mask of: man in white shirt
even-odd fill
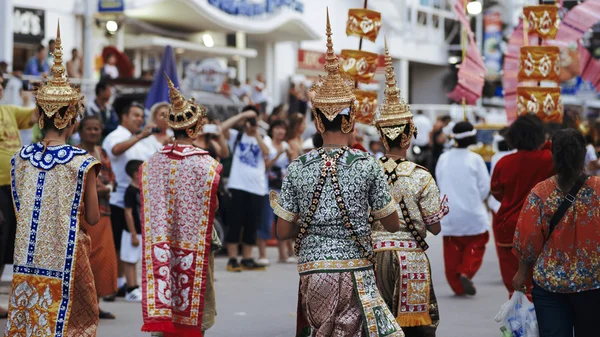
[[[246,119],[244,130],[239,133],[234,130],[230,130],[230,137],[234,140],[232,165],[227,187],[231,193],[232,199],[226,239],[229,261],[226,270],[237,272],[243,269],[249,270],[264,269],[264,267],[257,264],[252,257],[252,246],[256,245],[257,232],[261,220],[264,198],[267,194],[267,186],[265,161],[269,154],[269,149],[259,132],[257,123],[258,111],[255,106],[246,106],[241,113],[246,115],[249,110],[256,112],[255,117]],[[242,244],[242,259],[240,264],[237,259],[240,236]]]
[[[467,147],[476,143],[476,130],[469,122],[460,122],[455,125],[452,131],[457,147],[443,153],[440,157],[436,167],[436,175],[441,194],[447,194],[451,211],[442,221],[442,229],[444,250],[445,272],[450,286],[457,295],[475,295],[476,291],[472,279],[481,266],[489,236],[488,230],[490,225],[488,213],[484,203],[490,192],[490,176],[483,158],[479,155],[469,151]]]
[[[256,78],[252,85],[252,103],[260,106],[260,113],[267,113],[266,109],[267,105],[268,98],[266,90],[266,85],[262,74],[258,74]]]
[[[144,109],[142,105],[132,104],[124,109],[121,118],[121,124],[103,140],[102,147],[108,154],[117,185],[110,197],[111,217],[112,228],[115,247],[119,257],[122,233],[126,225],[124,209],[125,208],[124,199],[125,191],[132,180],[125,170],[127,163],[131,160],[139,160],[143,161],[153,155],[145,153],[145,147],[140,146],[139,142],[150,135],[156,124],[150,123],[142,130],[144,122]],[[122,263],[119,258],[119,279],[118,283],[120,296],[124,296],[125,276],[124,278]],[[104,299],[107,300],[114,300],[114,297]]]

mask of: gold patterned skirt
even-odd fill
[[[439,323],[439,313],[431,279],[431,272],[428,258],[424,251],[411,245],[403,245],[407,248],[376,250],[376,266],[375,270],[378,288],[383,298],[407,336],[410,336],[411,327],[420,327],[430,331],[428,333],[420,333],[415,336],[435,336],[435,331]]]

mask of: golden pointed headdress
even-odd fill
[[[167,122],[169,127],[174,130],[189,130],[195,127],[192,131],[197,135],[197,134],[202,126],[203,119],[206,115],[206,108],[197,104],[193,98],[186,100],[179,90],[175,87],[173,83],[165,72],[169,89],[169,99],[171,103],[169,110]],[[193,134],[188,134],[193,138]]]
[[[326,76],[321,76],[319,80],[310,90],[315,94],[311,100],[313,109],[313,113],[317,122],[317,127],[321,133],[326,132],[316,111],[317,108],[329,121],[333,121],[339,114],[348,115],[347,119],[343,119],[342,132],[349,133],[353,128],[356,112],[354,103],[356,98],[353,92],[354,86],[350,78],[340,73],[340,66],[339,61],[333,49],[331,26],[327,8],[327,25],[326,29],[327,41],[327,49],[324,68],[327,72]]]
[[[35,91],[34,95],[37,103],[41,109],[39,122],[40,128],[44,129],[44,114],[49,118],[54,117],[54,124],[56,128],[60,130],[65,128],[72,120],[82,113],[84,108],[83,101],[83,97],[80,93],[79,88],[76,88],[71,85],[66,73],[62,58],[63,54],[60,33],[60,24],[58,24],[56,41],[56,45],[54,53],[54,63],[51,68],[52,78],[44,83],[40,84]],[[65,107],[68,107],[67,111],[62,115],[58,111]]]
[[[416,135],[416,128],[413,122],[413,116],[410,111],[410,107],[400,95],[400,91],[397,84],[391,58],[386,41],[385,42],[386,87],[384,91],[385,98],[383,103],[379,108],[378,114],[375,120],[375,124],[382,134],[391,140],[395,140],[398,136],[402,135],[401,147],[409,146],[411,135]],[[410,132],[408,136],[403,132],[408,125]],[[385,137],[382,137],[384,145],[389,149]]]

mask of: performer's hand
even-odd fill
[[[136,247],[140,245],[140,241],[137,235],[138,234],[132,234],[131,242],[132,246]]]
[[[515,275],[513,278],[513,282],[512,284],[515,291],[520,291],[525,292],[525,290],[526,290],[524,285],[527,277],[527,272],[523,273],[523,272],[519,270]]]

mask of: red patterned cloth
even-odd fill
[[[143,295],[142,303],[144,324],[141,331],[156,332],[163,332],[170,336],[202,337],[203,319],[215,319],[204,317],[205,305],[215,305],[206,301],[206,291],[210,286],[209,265],[214,215],[217,208],[217,192],[222,166],[205,151],[188,145],[169,145],[151,157],[141,168],[140,182],[142,199],[143,275],[142,291]]]

